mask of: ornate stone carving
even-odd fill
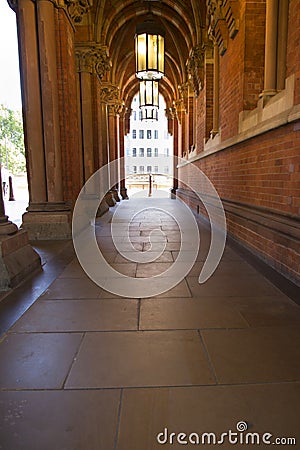
[[[108,103],[108,114],[113,116],[120,115],[122,112],[124,106],[122,102],[120,101],[118,101],[114,103]]]
[[[208,28],[208,33],[212,39],[216,41],[219,47],[220,54],[222,55],[226,52],[228,43],[228,37],[233,39],[237,33],[239,28],[239,2],[236,0],[207,0],[207,11],[209,27]]]
[[[184,113],[186,113],[186,110],[183,99],[181,98],[175,101],[174,102],[175,117],[176,117],[179,123],[181,123],[181,115]]]
[[[81,22],[84,15],[84,14],[89,13],[88,12],[92,5],[92,0],[64,0],[68,12],[71,18],[74,22],[76,24],[80,23]]]
[[[198,45],[191,50],[190,56],[186,64],[188,73],[192,84],[195,96],[198,96],[200,91],[202,87],[204,74],[204,49],[202,45]]]
[[[119,102],[119,88],[118,86],[111,83],[105,82],[101,84],[101,91],[100,98],[102,102],[109,104],[115,104],[113,103]]]
[[[109,57],[107,47],[97,44],[83,45],[80,44],[76,46],[76,55],[77,71],[82,72],[86,72],[93,73],[97,74],[100,79],[102,79],[106,72],[110,70],[111,66]]]

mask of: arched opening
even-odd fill
[[[124,137],[125,157],[125,170],[126,184],[129,196],[133,194],[141,196],[169,196],[173,183],[173,137],[168,131],[168,120],[165,113],[166,109],[166,103],[163,96],[159,93],[159,99],[158,120],[142,120],[142,112],[139,102],[139,94],[134,96],[131,104],[130,129],[129,133]]]

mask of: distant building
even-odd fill
[[[125,152],[126,162],[125,173],[128,180],[135,178],[135,174],[139,174],[141,179],[146,178],[141,175],[153,174],[159,174],[166,175],[171,181],[173,174],[173,138],[168,132],[167,123],[167,119],[165,115],[165,110],[166,106],[162,95],[159,95],[159,101],[158,120],[141,120],[141,110],[139,107],[139,97],[137,94],[132,101],[132,112],[130,120],[130,133],[125,136]]]

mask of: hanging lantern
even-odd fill
[[[143,107],[142,109],[141,107],[141,120],[147,120],[158,121],[158,108]]]
[[[139,104],[141,108],[146,107],[154,107],[158,108],[159,106],[158,82],[159,81],[150,80],[144,80],[140,82],[139,87]]]
[[[151,18],[136,26],[135,43],[136,67],[136,75],[138,79],[159,80],[164,76],[164,31]]]

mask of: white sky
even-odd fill
[[[16,20],[16,16],[13,10],[9,6],[6,0],[0,0],[0,103],[11,109],[17,110],[21,110],[20,76],[19,73],[18,48],[17,39]]]

